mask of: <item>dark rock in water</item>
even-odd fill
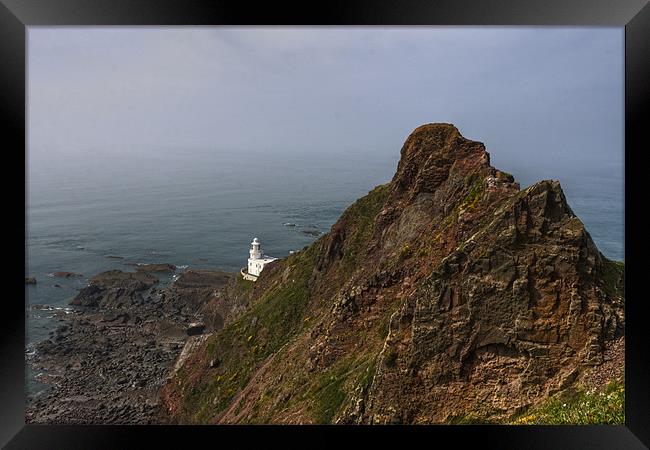
[[[25,277],[25,284],[36,284],[37,282],[35,278],[33,277]]]
[[[51,274],[54,275],[52,276],[64,278],[79,277],[83,277],[83,275],[74,273],[73,272],[63,271],[58,271]]]
[[[313,229],[303,229],[299,231],[307,236],[317,237],[321,235],[322,233],[321,231]]]
[[[40,304],[33,304],[35,305],[31,305],[30,309],[35,310],[47,310],[51,309],[51,307],[50,305]]]
[[[109,259],[114,259],[119,260],[124,259],[123,257],[115,255],[107,255],[106,258]]]
[[[99,274],[91,278],[88,286],[80,290],[79,294],[69,303],[72,305],[91,307],[95,307],[99,306],[108,307],[115,307],[126,306],[136,304],[141,304],[143,300],[140,293],[152,287],[159,280],[155,277],[145,272],[123,272],[119,270],[111,270]]]
[[[54,284],[54,287],[59,288],[60,288],[62,287],[58,284]]]
[[[140,272],[172,272],[176,270],[176,266],[172,264],[166,263],[155,263],[151,264],[140,264],[136,266],[136,270]]]
[[[202,334],[205,329],[205,324],[204,324],[200,322],[190,323],[186,331],[189,336]]]
[[[45,354],[49,354],[54,352],[56,348],[56,345],[50,340],[45,340],[43,341],[38,343],[35,348],[40,353]]]
[[[100,296],[105,290],[105,289],[97,285],[90,285],[80,291],[80,293],[73,299],[69,303],[70,305],[90,307],[94,307],[98,306],[101,299]]]
[[[120,270],[110,270],[101,273],[91,278],[88,282],[92,285],[97,285],[105,287],[125,287],[134,282],[140,282],[148,287],[152,286],[158,282],[157,278],[151,274],[139,272],[124,272]]]

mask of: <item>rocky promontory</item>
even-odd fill
[[[558,181],[546,179],[522,190],[512,175],[492,167],[484,144],[464,138],[452,124],[429,124],[416,128],[405,141],[394,178],[351,205],[329,231],[310,246],[268,266],[256,282],[245,311],[195,347],[163,389],[164,407],[171,420],[178,423],[344,423],[351,424],[510,423],[568,392],[591,392],[607,383],[621,383],[622,361],[618,356],[624,344],[624,265],[602,256],[580,219],[573,213]],[[620,404],[613,420],[620,424]]]
[[[164,288],[157,288],[158,279],[145,271],[127,272],[114,270],[95,275],[70,303],[75,307],[73,314],[60,317],[61,325],[51,333],[50,338],[37,344],[35,354],[29,362],[42,373],[41,381],[51,384],[51,388],[37,397],[29,399],[26,417],[28,423],[104,424],[117,423],[161,423],[159,391],[189,337],[188,330],[200,320],[204,324],[199,333],[211,332],[224,321],[214,321],[212,315],[204,318],[200,307],[209,300],[219,305],[220,295],[235,280],[232,274],[220,272],[206,272],[201,275],[202,285],[189,288],[196,279],[195,271],[187,271],[179,275],[178,282]],[[203,293],[202,301],[187,302],[188,295],[194,297]]]
[[[580,219],[573,212],[558,180],[544,180],[522,189],[514,176],[493,167],[484,144],[467,139],[451,124],[437,123],[417,127],[405,141],[394,178],[353,203],[330,229],[311,245],[267,265],[254,284],[235,274],[202,270],[187,270],[165,288],[155,274],[177,270],[169,265],[136,266],[135,272],[110,271],[94,276],[71,302],[75,309],[49,339],[39,344],[32,363],[54,383],[52,390],[30,401],[26,421],[42,423],[174,423],[189,424],[270,423],[293,424],[331,423],[348,424],[545,423],[554,420],[547,405],[567,397],[567,405],[595,392],[608,413],[607,423],[622,423],[625,279],[623,263],[609,260],[600,252]],[[597,423],[603,415],[581,414],[586,423]]]

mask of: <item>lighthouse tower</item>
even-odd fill
[[[260,243],[256,236],[251,243],[249,254],[247,270],[246,274],[242,273],[246,279],[256,280],[258,276],[259,276],[265,265],[277,259],[263,254]]]
[[[257,237],[255,237],[251,243],[251,247],[249,251],[250,255],[250,259],[260,259],[262,258],[262,254],[261,250],[260,243]]]

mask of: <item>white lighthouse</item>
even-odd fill
[[[263,254],[258,238],[256,236],[251,243],[249,254],[247,269],[246,270],[242,269],[241,273],[244,278],[253,281],[255,281],[263,269],[265,265],[277,259]]]

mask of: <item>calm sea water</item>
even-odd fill
[[[281,257],[312,242],[316,238],[302,233],[307,229],[327,231],[348,205],[377,185],[389,181],[395,170],[399,154],[369,158],[354,154],[313,156],[295,155],[278,157],[272,154],[238,154],[179,150],[151,155],[91,156],[52,161],[32,155],[28,161],[28,205],[27,274],[37,278],[37,285],[26,286],[28,307],[37,304],[63,309],[91,275],[110,269],[132,270],[126,263],[168,262],[181,267],[206,268],[234,271],[245,265],[250,241],[255,237],[260,238],[265,254]],[[610,258],[623,260],[623,170],[603,175],[571,175],[559,178],[572,208],[584,222],[601,251]],[[58,325],[52,311],[27,309],[27,353],[33,351],[33,343],[47,338],[49,332]],[[524,187],[543,177],[531,170],[514,174]],[[50,275],[54,271],[69,271],[82,274],[81,278],[55,278]],[[33,374],[28,372],[28,386],[36,390]],[[124,259],[109,259],[110,254]]]

